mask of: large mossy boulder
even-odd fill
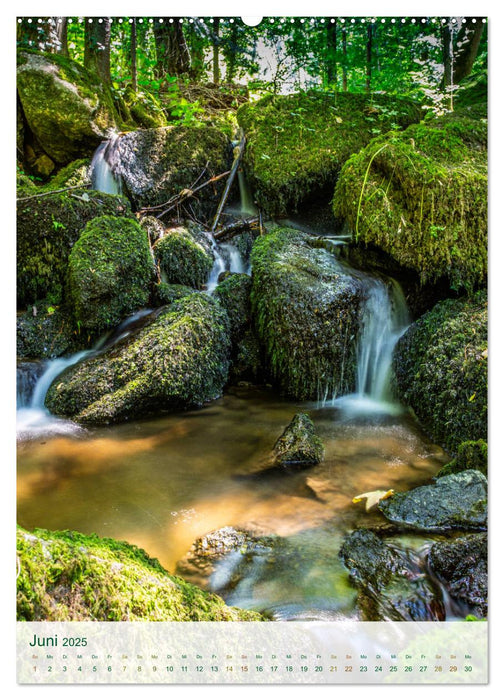
[[[340,556],[348,570],[350,580],[359,590],[358,603],[363,619],[367,621],[388,620],[412,620],[417,621],[444,620],[445,614],[441,590],[425,576],[417,556],[411,551],[402,551],[383,540],[370,530],[358,529],[345,536],[340,552]]]
[[[101,216],[93,219],[87,224],[71,251],[68,263],[68,301],[72,308],[78,326],[90,331],[99,331],[115,326],[127,315],[147,305],[150,295],[150,286],[155,277],[154,261],[151,252],[147,233],[135,220],[125,217]]]
[[[424,286],[446,278],[452,287],[470,290],[485,283],[487,270],[487,119],[472,118],[468,112],[460,112],[410,126],[403,132],[390,132],[377,138],[347,161],[336,184],[332,209],[337,218],[346,220],[352,230],[354,240],[360,245],[374,247],[384,252],[404,268],[414,272]]]
[[[179,226],[174,228],[166,229],[164,233],[156,242],[153,248],[154,255],[158,264],[162,280],[169,284],[183,285],[197,289],[202,289],[208,280],[214,261],[210,242],[203,232],[197,230],[193,227]]]
[[[55,307],[42,301],[36,305],[18,316],[16,322],[16,353],[18,358],[43,359],[50,359],[75,352],[84,348],[88,343],[87,335],[81,334],[69,310],[65,306]]]
[[[480,439],[476,441],[467,441],[463,442],[458,446],[455,458],[450,462],[443,466],[437,474],[437,478],[469,469],[474,469],[479,471],[487,477],[488,467],[488,446],[486,441]]]
[[[248,139],[244,161],[247,174],[257,203],[270,215],[287,214],[327,184],[333,184],[342,166],[349,156],[364,147],[376,134],[388,131],[396,125],[402,128],[421,119],[422,113],[420,107],[408,100],[379,95],[372,96],[344,93],[325,95],[304,93],[285,96],[270,96],[243,106],[238,110],[237,118]]]
[[[19,570],[17,581],[17,620],[26,622],[39,621],[152,621],[246,621],[263,619],[258,613],[229,607],[216,595],[207,593],[178,577],[170,575],[158,562],[137,546],[120,541],[69,531],[57,532],[37,529],[32,532],[17,528],[17,551]]]
[[[351,393],[355,387],[356,338],[359,330],[359,312],[364,294],[361,282],[340,265],[333,255],[322,249],[313,247],[313,239],[309,235],[292,229],[278,228],[257,239],[252,250],[253,281],[251,298],[255,326],[265,353],[267,365],[272,378],[285,394],[298,400],[319,399]]]
[[[23,50],[18,53],[17,78],[17,89],[26,124],[43,150],[55,163],[64,165],[80,157],[91,155],[110,129],[116,127],[116,115],[111,95],[100,79],[76,62],[59,54],[44,54]]]
[[[70,192],[63,192],[25,199],[18,199],[16,223],[17,227],[17,291],[18,307],[23,308],[49,295],[53,304],[58,303],[61,299],[66,280],[68,258],[71,250],[87,223],[93,218],[104,215],[121,216],[131,216],[130,203],[124,198],[78,188]]]
[[[102,354],[90,358],[68,369],[53,382],[46,396],[46,406],[53,414],[71,417],[78,422],[102,424],[122,421],[165,410],[177,410],[199,406],[219,396],[227,378],[230,345],[227,315],[216,302],[203,294],[193,294],[159,310],[155,320],[131,336],[126,342],[117,344]]]
[[[117,174],[121,176],[125,191],[136,209],[168,203],[171,198],[194,187],[194,183],[202,184],[207,180],[228,170],[232,159],[232,149],[228,138],[219,129],[209,126],[171,126],[167,127],[134,131],[121,136],[117,143],[118,160],[119,164]],[[217,207],[227,178],[223,178],[214,184],[207,186],[187,200],[198,219],[210,219]],[[183,205],[179,210],[174,209],[174,214],[184,211]]]
[[[442,444],[449,452],[454,453],[460,443],[467,441],[487,440],[487,398],[488,350],[487,327],[488,320],[486,292],[482,291],[469,298],[445,300],[440,302],[411,326],[399,340],[394,353],[393,368],[396,391],[402,402],[411,406],[427,431],[435,441]]]
[[[428,563],[434,574],[442,580],[451,596],[458,602],[469,606],[478,617],[486,617],[488,610],[488,537],[486,533],[480,533],[435,543],[429,551],[427,558]]]
[[[418,487],[410,491],[394,494],[389,498],[379,502],[378,507],[388,520],[407,528],[423,532],[429,531],[440,532],[452,530],[481,530],[487,527],[487,479],[481,472],[474,470],[466,470],[459,473],[437,478],[434,483]]]

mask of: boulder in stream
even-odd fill
[[[274,457],[274,465],[287,468],[304,468],[316,465],[322,461],[324,454],[324,449],[322,441],[316,433],[313,422],[307,414],[303,413],[297,413],[275,444],[273,449]]]
[[[381,250],[407,270],[415,272],[423,285],[431,285],[442,278],[447,279],[452,289],[472,290],[486,283],[487,270],[487,114],[464,110],[409,126],[405,131],[392,131],[375,139],[345,163],[335,187],[333,206],[335,216],[349,223],[355,241],[360,245]]]
[[[116,326],[125,316],[147,305],[150,294],[150,286],[155,277],[155,269],[147,234],[135,220],[124,217],[102,216],[95,218],[87,224],[71,251],[68,266],[68,300],[71,305],[77,324],[86,330],[99,331]]]
[[[366,529],[358,529],[346,536],[340,551],[340,556],[349,572],[351,582],[359,589],[358,605],[365,620],[412,620],[417,621],[444,620],[445,614],[440,588],[426,578],[419,559],[413,552],[403,551],[387,543],[371,531]]]
[[[184,190],[190,190],[210,179],[229,170],[232,158],[232,149],[228,137],[215,127],[207,126],[198,127],[178,125],[130,132],[121,136],[117,142],[118,169],[117,174],[121,176],[125,191],[136,209],[167,203],[168,208],[170,199]],[[227,178],[222,179],[205,187],[187,200],[188,211],[200,219],[210,219],[216,210]],[[173,209],[175,215],[178,209]]]
[[[484,530],[487,525],[487,479],[481,472],[474,470],[466,470],[461,472],[436,479],[434,483],[418,487],[409,491],[395,494],[389,498],[379,502],[378,507],[387,519],[406,528],[424,532],[440,532],[450,530]]]
[[[213,266],[214,260],[209,239],[204,233],[193,226],[180,226],[167,229],[157,240],[153,248],[154,255],[160,270],[162,280],[170,284],[183,285],[197,289],[203,288],[207,281]]]
[[[431,548],[427,557],[427,561],[433,572],[446,586],[448,591],[453,598],[469,607],[472,613],[480,617],[486,617],[488,612],[488,573],[487,556],[488,540],[486,532],[457,538],[453,540],[435,543]]]
[[[102,424],[122,421],[165,410],[178,410],[199,406],[220,396],[227,377],[230,345],[227,315],[216,302],[203,294],[193,294],[159,310],[155,319],[148,325],[103,353],[87,359],[69,368],[54,381],[47,394],[46,406],[54,414],[73,418],[76,422]]]
[[[315,238],[297,230],[279,227],[256,239],[252,253],[252,309],[256,331],[263,347],[268,370],[273,380],[285,394],[295,399],[302,400],[330,398],[352,392],[355,388],[356,340],[360,325],[360,310],[365,294],[361,281],[340,264],[328,251],[316,247]]]
[[[50,359],[75,352],[84,348],[88,342],[87,335],[76,333],[75,323],[71,313],[64,307],[54,307],[43,300],[17,316],[16,327],[16,353],[18,358],[27,358]]]
[[[78,158],[91,155],[110,129],[116,127],[116,114],[110,92],[100,79],[76,62],[60,54],[42,54],[23,50],[18,52],[17,81],[18,94],[27,127],[43,150],[55,163],[65,165]]]
[[[437,303],[435,307],[413,323],[399,340],[394,351],[393,370],[396,394],[403,403],[412,407],[424,427],[435,441],[454,454],[461,442],[486,440],[487,434],[488,317],[486,292],[482,290],[471,297],[445,300]]]

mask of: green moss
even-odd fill
[[[251,278],[245,274],[231,274],[218,284],[214,293],[215,297],[227,312],[230,320],[231,336],[233,342],[237,342],[242,336],[247,327],[250,327],[251,319],[251,309],[250,296],[252,284]]]
[[[397,344],[394,357],[394,372],[397,392],[402,401],[411,406],[424,426],[435,440],[454,453],[461,442],[487,440],[487,303],[486,292],[482,291],[472,297],[440,302],[410,327]]]
[[[181,299],[191,294],[197,293],[195,289],[179,284],[170,284],[163,282],[155,285],[152,296],[153,302],[156,306],[168,305],[179,299]]]
[[[63,168],[46,183],[43,189],[46,191],[50,191],[62,188],[71,187],[87,187],[90,183],[89,173],[90,159],[79,159],[72,162]]]
[[[207,281],[214,262],[208,239],[203,235],[184,227],[178,227],[167,230],[165,235],[158,239],[154,246],[154,252],[163,280],[171,284],[183,285],[199,289],[203,287]]]
[[[18,201],[16,221],[17,229],[17,291],[18,305],[22,308],[51,294],[54,303],[61,301],[66,280],[66,272],[69,253],[87,223],[92,219],[101,215],[129,216],[131,212],[129,204],[125,198],[79,189],[73,191],[47,195]]]
[[[53,382],[46,397],[46,405],[54,414],[69,416],[80,422],[95,423],[106,423],[126,420],[162,410],[178,410],[202,405],[220,395],[227,377],[230,344],[227,316],[217,303],[203,294],[192,294],[158,311],[155,320],[132,336],[124,343],[117,344],[103,354],[90,358],[68,369]]]
[[[89,337],[77,329],[71,313],[64,307],[54,307],[51,301],[46,299],[38,302],[33,306],[36,310],[36,316],[31,308],[23,314],[18,315],[16,325],[16,352],[18,358],[52,358],[75,352],[89,346]]]
[[[488,462],[488,447],[485,441],[480,439],[476,441],[466,441],[460,444],[457,449],[457,453],[455,459],[448,463],[437,473],[437,478],[469,469],[473,469],[482,472],[486,477]]]
[[[257,203],[269,214],[283,214],[294,209],[313,192],[334,181],[341,167],[351,154],[359,150],[377,134],[387,131],[395,126],[404,127],[420,119],[422,114],[421,109],[409,101],[382,95],[370,96],[345,93],[333,95],[303,93],[288,96],[266,97],[255,103],[244,105],[238,111],[238,120],[247,137],[247,145],[244,163]]]
[[[384,251],[403,267],[416,271],[424,285],[446,276],[454,289],[463,287],[469,290],[485,283],[487,268],[487,121],[453,113],[431,121],[411,126],[401,133],[391,132],[374,140],[365,148],[350,158],[343,168],[335,188],[333,207],[335,216],[348,222],[357,242],[365,246],[372,245]]]
[[[257,239],[252,250],[253,283],[251,296],[254,324],[265,352],[267,366],[273,380],[287,395],[301,400],[331,397],[351,392],[355,386],[355,340],[359,326],[359,310],[362,292],[359,282],[344,271],[331,254],[324,250],[313,248],[311,236],[291,229],[277,228]]]
[[[166,117],[161,104],[154,96],[146,90],[142,90],[135,92],[129,87],[122,97],[134,122],[139,126],[145,128],[154,128],[166,126],[167,122]]]
[[[101,216],[95,218],[87,224],[71,251],[68,266],[68,296],[77,324],[88,330],[102,330],[115,326],[128,314],[147,305],[150,294],[150,285],[154,279],[155,271],[147,234],[134,220],[124,217]]]
[[[178,577],[170,575],[157,560],[149,557],[145,551],[126,542],[68,531],[56,532],[39,529],[30,532],[18,527],[17,536],[17,552],[20,572],[17,581],[17,619],[21,621],[76,621],[80,620],[103,621],[191,621],[261,620],[260,614],[229,607],[218,596],[207,593]]]

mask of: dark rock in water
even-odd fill
[[[358,603],[365,620],[413,620],[417,621],[436,620],[444,620],[445,614],[441,592],[436,585],[427,579],[418,558],[414,553],[401,551],[386,543],[370,530],[359,529],[346,536],[340,551],[340,556],[349,570],[350,580],[360,590]]]
[[[25,362],[17,363],[16,379],[17,395],[17,409],[30,405],[31,399],[38,380],[45,370],[45,362]]]
[[[217,303],[203,294],[192,294],[159,311],[151,323],[123,342],[117,344],[102,354],[87,359],[69,368],[54,380],[47,394],[46,405],[53,414],[71,417],[78,422],[101,424],[127,420],[163,410],[176,410],[199,406],[220,396],[227,377],[230,345],[227,316]]]
[[[355,388],[356,340],[359,330],[360,307],[366,297],[362,281],[355,277],[328,252],[320,248],[314,248],[315,242],[309,235],[293,229],[275,228],[269,233],[258,238],[254,244],[252,255],[253,274],[252,281],[252,310],[256,329],[265,353],[270,374],[276,383],[284,393],[297,400],[320,399],[351,393]]]
[[[89,342],[88,336],[77,332],[77,326],[70,313],[62,307],[54,308],[49,303],[42,301],[34,305],[36,312],[34,316],[33,307],[17,317],[16,330],[16,344],[17,356],[21,358],[30,358],[49,359],[76,352],[88,346]]]
[[[415,530],[440,532],[452,529],[485,529],[487,524],[487,481],[484,475],[474,470],[468,470],[437,479],[434,484],[422,486],[403,493],[397,493],[388,499],[379,502],[378,507],[388,520]]]
[[[486,533],[461,537],[450,541],[434,543],[427,556],[427,561],[433,572],[445,584],[450,595],[456,600],[465,604],[470,607],[472,612],[479,617],[486,617],[488,612],[488,582],[487,549],[488,541]]]
[[[195,183],[202,184],[207,180],[228,170],[232,159],[232,147],[227,137],[215,127],[168,126],[166,127],[129,132],[118,139],[118,174],[122,179],[125,190],[136,209],[163,204],[184,190],[189,190]],[[194,213],[199,220],[210,218],[214,214],[227,179],[223,178],[214,184],[202,189],[188,201]]]
[[[164,233],[156,242],[153,248],[154,255],[159,266],[162,278],[166,283],[183,285],[197,289],[202,289],[206,283],[213,266],[214,260],[209,239],[203,232],[198,230],[193,226],[180,226],[174,228],[166,229]]]
[[[91,155],[102,139],[106,137],[107,131],[116,127],[116,114],[110,92],[98,77],[84,68],[78,63],[60,54],[37,53],[21,50],[18,54],[17,85],[20,102],[27,125],[41,147],[52,160],[59,164],[66,164],[79,157]]]
[[[301,413],[297,413],[294,417],[281,436],[277,441],[273,449],[274,455],[274,462],[275,466],[304,468],[318,464],[322,461],[324,454],[324,448],[322,442],[315,432],[314,424],[307,414]]]
[[[396,393],[403,403],[412,407],[421,422],[435,441],[454,454],[461,442],[469,441],[486,440],[487,434],[488,372],[487,293],[482,290],[471,297],[443,300],[410,326],[398,342],[394,351],[393,370]]]
[[[125,198],[83,189],[69,192],[54,193],[24,201],[18,201],[16,221],[17,231],[17,293],[18,307],[23,308],[49,296],[53,306],[61,302],[67,279],[67,265],[70,252],[85,226],[93,218],[104,215],[123,216],[131,216],[130,206]]]
[[[467,441],[460,444],[457,450],[457,454],[454,460],[443,466],[441,470],[437,473],[437,478],[460,472],[469,469],[474,469],[481,472],[486,476],[488,463],[488,448],[487,443],[483,440]]]
[[[88,223],[70,253],[68,269],[68,296],[76,320],[84,329],[99,331],[116,326],[125,316],[147,305],[150,294],[150,286],[155,277],[155,269],[146,232],[134,220],[123,217],[101,216]]]

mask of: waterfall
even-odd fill
[[[206,294],[211,295],[217,286],[220,274],[226,271],[238,273],[244,273],[248,274],[247,269],[240,253],[234,244],[227,243],[218,245],[213,236],[210,232],[205,232],[211,245],[214,258],[214,264],[210,272],[206,287]]]
[[[117,173],[118,159],[117,143],[119,138],[119,134],[114,134],[106,141],[102,142],[95,152],[92,159],[91,166],[91,177],[92,189],[111,194],[122,194],[122,182],[120,177]]]
[[[249,185],[242,170],[238,170],[238,179],[240,195],[240,213],[246,216],[257,215],[257,208],[254,203]]]

